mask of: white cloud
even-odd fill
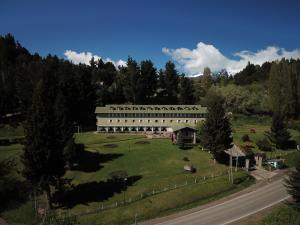
[[[255,52],[247,51],[241,51],[234,54],[239,59],[230,59],[222,54],[217,48],[212,45],[209,45],[199,41],[195,49],[191,49],[183,48],[174,49],[162,48],[162,52],[168,55],[180,65],[187,74],[193,75],[198,74],[202,74],[204,67],[209,67],[213,71],[219,71],[225,68],[229,73],[234,74],[242,70],[247,64],[249,62],[260,65],[267,61],[271,61],[278,60],[284,57],[288,59],[293,58],[300,58],[300,50],[296,49],[291,51],[288,51],[283,48],[273,47],[268,47],[264,49]]]
[[[126,66],[126,62],[123,60],[121,60],[115,61],[109,58],[105,58],[105,59],[97,55],[94,55],[90,52],[84,52],[78,53],[75,51],[70,50],[66,50],[64,54],[67,59],[75,64],[83,63],[84,64],[89,65],[91,60],[93,56],[95,60],[96,61],[100,59],[101,59],[105,62],[110,62],[114,64],[117,69],[118,67],[119,66]]]

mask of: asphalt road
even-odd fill
[[[289,196],[283,184],[282,179],[280,179],[264,186],[253,191],[237,197],[220,204],[203,209],[199,211],[165,221],[160,223],[155,223],[158,225],[223,225],[232,223],[267,208],[279,203],[289,198]]]

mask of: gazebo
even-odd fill
[[[235,157],[236,159],[235,171],[237,171],[238,162],[238,158],[241,157],[245,157],[246,155],[241,149],[240,147],[234,144],[232,147],[226,150],[223,151],[230,156],[230,166],[232,166],[232,157]]]
[[[186,125],[179,127],[174,127],[173,130],[172,138],[172,142],[179,145],[182,148],[189,148],[194,147],[192,146],[196,144],[196,129],[192,127]]]

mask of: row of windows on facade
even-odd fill
[[[137,117],[141,118],[150,117],[158,117],[174,118],[204,118],[205,115],[200,113],[201,114],[197,113],[99,113],[98,116],[101,117],[126,117]]]
[[[189,123],[189,120],[177,120],[177,123],[182,123],[180,122]],[[115,121],[118,123],[119,123],[122,121],[118,119],[118,120]],[[154,120],[155,124],[156,123],[160,122],[158,120]],[[109,123],[111,123],[114,121],[111,119],[110,118]],[[136,121],[137,120],[134,120],[130,121],[130,122],[135,123]],[[147,120],[145,122],[147,121],[147,123],[151,123],[151,120]],[[164,123],[167,121],[165,120],[161,120],[162,123]],[[144,120],[140,119],[139,122],[142,123],[143,121]],[[195,125],[196,124],[198,120],[194,120]],[[129,120],[124,120],[125,123],[129,122],[128,121]],[[170,123],[173,123],[173,120],[169,120]]]

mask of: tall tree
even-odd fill
[[[137,62],[130,57],[129,57],[127,61],[127,67],[123,67],[121,71],[120,71],[123,75],[123,89],[124,95],[127,101],[131,103],[135,104],[137,100],[137,87],[138,89],[137,83],[140,73],[140,68]]]
[[[269,138],[270,142],[274,144],[276,148],[281,149],[286,149],[290,147],[290,140],[291,136],[287,129],[286,123],[286,119],[285,115],[281,112],[279,111],[275,111],[273,114],[271,128],[269,132],[266,132],[267,137]]]
[[[288,189],[289,194],[292,196],[294,201],[293,201],[290,203],[293,207],[295,209],[298,211],[300,211],[300,161],[299,159],[295,169],[295,170],[290,173],[289,177],[286,181],[286,182]]]
[[[206,97],[209,99],[208,104],[208,108],[207,106],[208,112],[207,117],[203,127],[201,130],[202,133],[200,137],[201,142],[205,148],[211,151],[215,158],[219,160],[220,153],[225,150],[231,147],[233,139],[232,140],[231,132],[232,132],[230,123],[228,118],[226,117],[224,107],[224,99],[220,96],[213,93]]]
[[[165,88],[167,96],[167,104],[177,104],[178,83],[179,79],[178,73],[176,69],[175,64],[169,61],[169,62],[166,63],[165,67],[164,76],[164,80]]]
[[[209,67],[205,67],[203,73],[203,74],[200,78],[203,89],[206,91],[213,85],[213,80],[211,71]]]
[[[157,85],[157,76],[156,69],[153,64],[151,60],[146,60],[141,62],[141,69],[137,84],[137,103],[142,104],[147,104],[152,102],[153,100],[154,95],[156,91]]]
[[[178,103],[181,104],[195,104],[195,98],[194,93],[193,84],[190,78],[188,78],[183,75],[180,78],[179,88],[179,92]]]
[[[289,98],[291,90],[289,86],[290,81],[289,83],[288,76],[289,70],[287,62],[285,60],[281,60],[283,61],[273,63],[270,72],[269,80],[268,87],[269,85],[269,90],[270,100],[273,112],[277,112],[281,113],[288,114],[289,104],[290,103]]]
[[[55,103],[57,87],[55,76],[51,76],[50,70],[38,84],[34,92],[33,99],[33,103],[29,113],[28,114],[27,122],[25,128],[26,139],[24,148],[24,152],[22,160],[24,165],[23,174],[32,184],[35,188],[39,188],[46,192],[50,209],[52,206],[52,200],[51,185],[58,186],[61,178],[65,172],[64,165],[65,167],[65,162],[63,158],[63,148],[58,123],[56,112],[54,107]]]

